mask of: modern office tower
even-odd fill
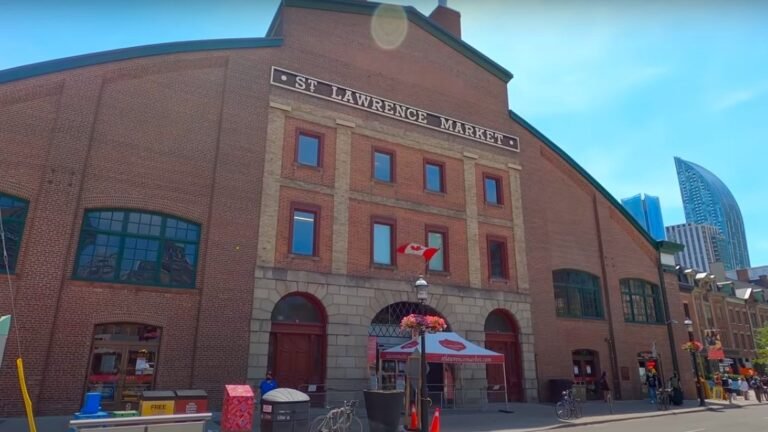
[[[656,240],[666,240],[664,225],[660,206],[660,202],[658,197],[640,193],[632,197],[621,199],[622,204],[640,225]]]
[[[686,219],[687,223],[712,225],[718,229],[724,238],[724,249],[720,251],[722,260],[727,270],[750,267],[749,257],[745,232],[742,216],[738,205],[731,192],[721,180],[708,170],[694,163],[674,157]]]
[[[685,249],[675,255],[676,263],[684,267],[693,268],[701,271],[710,272],[710,263],[721,261],[721,252],[724,246],[725,239],[716,227],[709,225],[685,223],[666,227],[666,234],[668,240],[685,245]]]

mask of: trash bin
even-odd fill
[[[176,398],[174,408],[174,414],[192,414],[208,412],[208,396],[205,390],[175,390]]]
[[[261,432],[306,432],[309,427],[309,415],[310,399],[308,395],[297,390],[285,388],[279,388],[269,392],[261,398],[260,414],[261,420],[260,422]]]
[[[568,379],[553,379],[549,381],[549,401],[554,403],[558,402],[561,398],[562,392],[571,388],[573,384],[572,380]]]
[[[170,415],[174,414],[174,407],[175,393],[172,391],[143,391],[142,394],[139,409],[141,416],[166,415]]]
[[[403,407],[404,391],[365,390],[364,393],[365,402],[370,432],[398,432],[400,429],[401,411]]]
[[[81,408],[80,413],[86,415],[95,414],[100,411],[101,407],[100,405],[102,397],[102,394],[99,392],[89,392],[85,395],[83,407]]]

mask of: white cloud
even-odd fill
[[[710,104],[711,109],[715,111],[721,111],[729,109],[741,104],[757,98],[768,92],[768,82],[763,82],[750,87],[736,90],[732,90],[718,95],[714,97]]]

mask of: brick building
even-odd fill
[[[0,72],[0,195],[12,258],[8,268],[16,295],[18,331],[11,331],[0,379],[0,413],[18,413],[21,407],[11,360],[20,334],[32,399],[41,414],[75,411],[86,388],[101,390],[107,407],[125,407],[144,388],[205,388],[216,406],[223,383],[257,382],[270,367],[282,384],[321,394],[367,388],[372,372],[381,370],[378,386],[399,386],[405,365],[380,361],[379,351],[408,339],[396,329],[401,317],[417,310],[413,282],[420,273],[430,282],[429,310],[444,317],[453,332],[506,355],[507,382],[492,367],[431,366],[429,380],[435,398],[502,398],[524,401],[547,399],[550,380],[571,379],[590,385],[605,370],[623,399],[643,397],[640,367],[654,365],[669,373],[677,361],[673,347],[685,338],[679,299],[673,265],[674,244],[653,241],[585,170],[508,106],[506,86],[512,75],[460,39],[459,14],[440,6],[429,18],[412,9],[385,8],[383,13],[408,30],[399,41],[376,36],[375,2],[284,0],[265,38],[161,44],[52,61]],[[396,254],[396,247],[413,241],[442,248],[427,267],[417,256]],[[9,296],[0,296],[0,313],[10,313]]]

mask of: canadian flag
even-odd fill
[[[407,254],[419,255],[423,257],[428,262],[439,250],[439,248],[429,247],[424,246],[416,243],[409,243],[399,247],[397,250],[398,253]]]

